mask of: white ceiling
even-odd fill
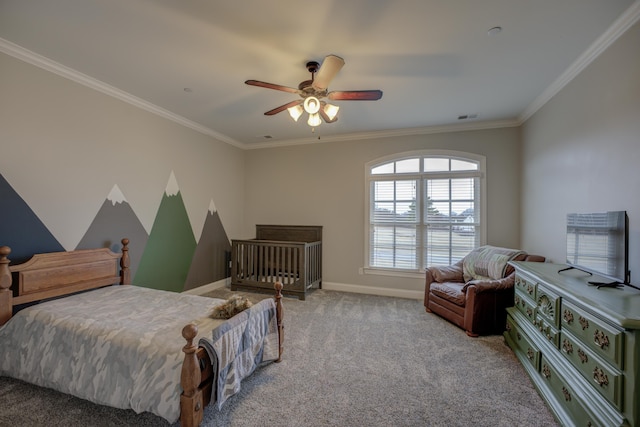
[[[0,0],[0,50],[86,84],[240,147],[249,148],[323,140],[335,140],[412,133],[459,126],[468,127],[515,126],[527,118],[599,52],[599,47],[611,42],[621,27],[637,20],[640,1],[626,0],[288,0]],[[330,84],[329,90],[381,90],[385,93],[380,101],[335,101],[341,108],[337,123],[320,125],[313,133],[304,120],[294,123],[285,111],[269,118],[264,112],[298,98],[293,94],[243,84],[249,78],[291,87],[311,77],[304,66],[308,60],[321,61],[328,53],[343,57],[346,64]],[[488,35],[488,30],[498,25],[504,29],[497,35]],[[459,115],[478,114],[476,119],[458,120]]]

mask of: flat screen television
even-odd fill
[[[624,284],[629,285],[630,277],[628,258],[628,220],[626,210],[600,213],[571,213],[567,215],[566,231],[567,261],[569,268],[576,268],[593,275],[603,276],[607,281],[589,281],[590,284],[601,286],[620,286]]]

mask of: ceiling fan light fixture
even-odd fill
[[[303,113],[304,111],[302,107],[303,106],[297,105],[287,109],[292,119],[297,122],[299,118]]]
[[[317,97],[312,96],[308,96],[304,101],[304,109],[309,115],[317,114],[320,109],[320,102]]]
[[[317,113],[313,113],[309,115],[308,123],[309,126],[314,127],[316,127],[320,125],[321,124],[321,120],[319,114]]]
[[[331,121],[333,121],[337,115],[339,108],[338,106],[330,104],[327,103],[324,107],[324,111]]]
[[[246,80],[245,84],[299,95],[301,99],[284,104],[263,113],[267,116],[272,116],[281,112],[287,110],[294,121],[298,121],[301,116],[305,113],[309,115],[307,122],[314,129],[323,122],[332,123],[338,120],[337,114],[340,107],[326,103],[325,98],[334,101],[372,101],[379,100],[382,96],[382,90],[368,90],[328,91],[328,85],[345,64],[344,59],[335,55],[327,55],[322,63],[311,61],[307,62],[307,69],[311,74],[311,79],[300,82],[297,88],[270,83],[257,80]]]

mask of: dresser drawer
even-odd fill
[[[536,306],[534,301],[523,294],[521,290],[516,290],[514,297],[514,304],[517,309],[533,324],[535,320],[535,314]]]
[[[550,342],[557,349],[559,345],[559,334],[557,329],[549,322],[543,317],[536,313],[534,325],[538,330],[541,334],[543,338]]]
[[[599,357],[590,349],[585,346],[582,342],[574,337],[568,331],[562,331],[560,335],[561,349],[562,354],[571,362],[584,377],[590,385],[594,388],[619,410],[622,410],[623,394],[623,375],[618,371],[610,366]]]
[[[535,296],[535,282],[527,277],[520,274],[516,274],[515,280],[515,284],[514,284],[516,291],[520,291],[526,295],[533,300]]]
[[[541,355],[541,362],[540,375],[554,397],[563,409],[571,414],[572,423],[577,426],[605,426],[609,424],[600,421],[591,414],[585,407],[586,405],[582,402],[579,394],[573,389],[550,361]]]
[[[581,309],[570,303],[565,301],[562,306],[562,313],[561,317],[562,327],[571,331],[571,333],[597,354],[613,364],[620,370],[624,369],[623,351],[624,349],[624,331],[618,329],[596,318],[591,314]]]
[[[553,292],[538,284],[535,295],[535,300],[537,308],[537,314],[545,318],[551,325],[557,329],[560,327],[560,316],[558,315],[560,308],[560,304],[561,298]]]
[[[536,371],[539,370],[540,350],[533,344],[531,339],[518,327],[510,314],[507,318],[507,333],[518,348],[513,350],[525,356],[526,359]]]

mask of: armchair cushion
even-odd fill
[[[466,285],[461,282],[449,282],[439,283],[435,282],[437,283],[432,283],[430,289],[433,294],[438,296],[450,302],[459,306],[464,307],[466,298]]]
[[[462,265],[459,263],[449,266],[438,266],[430,267],[429,270],[430,270],[434,280],[439,283],[450,282],[464,282]]]

